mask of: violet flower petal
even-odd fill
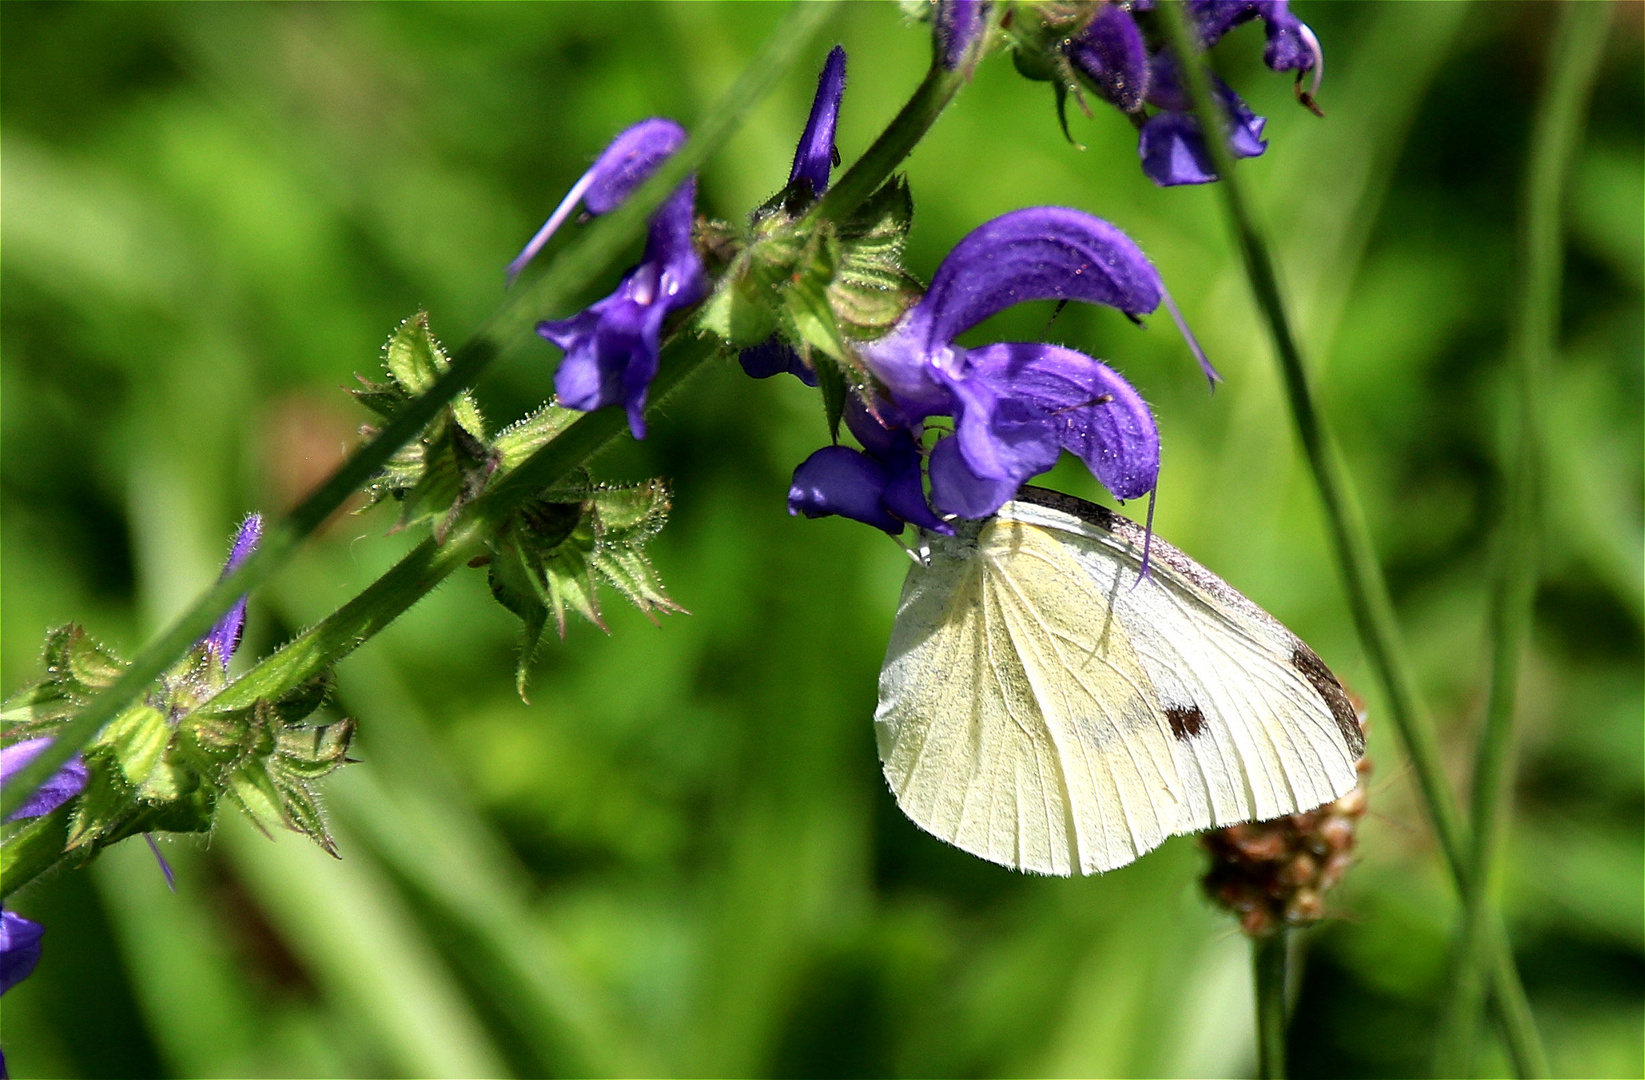
[[[5,821],[10,821],[41,816],[50,813],[66,802],[80,794],[86,786],[88,775],[87,767],[77,753],[55,772],[38,788]],[[52,743],[52,737],[41,737],[23,741],[0,749],[0,788],[10,782],[13,777]]]
[[[807,123],[796,150],[789,182],[804,179],[809,183],[813,196],[820,196],[827,190],[835,157],[835,131],[845,84],[846,52],[837,44],[829,53],[819,77],[817,89]]]
[[[951,71],[956,69],[963,63],[978,39],[986,30],[990,5],[988,0],[937,0],[934,21],[934,26],[937,54],[944,68]]]
[[[40,960],[44,927],[11,911],[0,911],[0,995],[31,974]]]
[[[1117,227],[1080,210],[1046,206],[1025,208],[996,217],[973,230],[955,246],[937,270],[927,294],[910,313],[924,322],[923,343],[928,353],[996,313],[1020,302],[1049,299],[1069,299],[1114,307],[1132,316],[1152,313],[1161,301],[1161,283],[1158,273],[1136,244]]]
[[[1040,409],[1059,446],[1077,455],[1117,499],[1133,499],[1152,491],[1158,480],[1160,457],[1159,437],[1152,414],[1136,390],[1110,367],[1080,352],[1055,345],[1034,343],[1007,343],[972,350],[967,356],[977,379],[1008,387],[1016,399],[1030,401]]]
[[[994,513],[1015,494],[1021,483],[1010,479],[992,479],[979,477],[968,465],[955,437],[941,439],[932,449],[928,466],[932,503],[941,512],[974,519],[983,518]]]
[[[889,478],[884,465],[853,449],[835,445],[821,448],[809,456],[794,472],[788,503],[790,514],[814,518],[835,514],[878,528],[894,536],[903,532],[904,524],[885,510],[882,500]]]
[[[686,132],[677,122],[664,118],[650,118],[633,125],[618,134],[571,189],[548,219],[506,269],[510,285],[582,201],[592,215],[604,214],[620,205],[686,141]]]
[[[568,319],[540,321],[536,332],[563,348],[566,354],[555,374],[556,392],[562,405],[586,411],[618,403],[625,406],[634,438],[644,439],[646,431],[644,412],[649,386],[658,368],[661,331],[669,314],[701,300],[708,283],[691,239],[695,182],[688,178],[653,215],[647,247],[641,263],[625,275],[614,293]]]
[[[1065,47],[1066,56],[1076,69],[1086,76],[1104,99],[1127,113],[1137,112],[1144,103],[1150,76],[1149,57],[1144,39],[1130,12],[1117,6],[1101,4],[1087,27]]]
[[[239,646],[244,627],[247,599],[242,595],[218,621],[202,642],[207,649],[225,669]],[[218,580],[235,570],[255,549],[262,538],[263,522],[260,514],[253,513],[247,516],[238,529],[228,558]]]
[[[1317,46],[1305,25],[1289,10],[1287,0],[1188,0],[1187,9],[1202,46],[1208,48],[1235,27],[1254,18],[1264,20],[1267,41],[1264,58],[1268,66],[1274,71],[1309,70],[1319,61]]]
[[[817,375],[803,360],[793,348],[774,335],[761,344],[740,350],[739,361],[746,374],[753,378],[762,379],[785,373],[792,374],[808,386],[817,387]]]

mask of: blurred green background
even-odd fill
[[[465,571],[341,666],[337,710],[360,718],[359,758],[326,791],[342,861],[289,834],[270,842],[230,814],[213,837],[168,840],[175,896],[137,842],[22,893],[17,908],[48,926],[40,970],[4,998],[4,1047],[15,1076],[540,1075],[1241,1075],[1254,1069],[1247,945],[1197,891],[1202,857],[1189,837],[1105,877],[1063,881],[1015,875],[934,841],[901,817],[880,779],[869,717],[905,557],[870,528],[785,514],[789,471],[826,437],[816,399],[793,379],[753,382],[727,363],[690,383],[640,443],[600,461],[601,479],[670,478],[677,509],[652,553],[684,614],[655,627],[611,598],[609,636],[583,623],[544,650],[528,706],[513,693],[514,622]],[[3,690],[36,678],[42,632],[72,619],[128,655],[211,580],[241,514],[284,509],[332,465],[365,417],[342,392],[399,320],[423,305],[448,344],[462,340],[500,299],[503,267],[614,131],[648,114],[693,121],[727,87],[782,11],[775,5],[3,5],[3,134]],[[1231,34],[1216,62],[1269,123],[1270,151],[1244,168],[1272,231],[1301,331],[1375,532],[1449,761],[1460,782],[1484,696],[1484,601],[1503,486],[1506,322],[1516,274],[1513,227],[1532,104],[1552,23],[1549,5],[1299,3],[1330,57],[1320,121],[1294,105],[1288,80],[1262,69],[1260,30]],[[1291,1052],[1296,1075],[1398,1076],[1423,1070],[1456,906],[1348,620],[1312,490],[1213,190],[1153,188],[1137,169],[1134,132],[1115,111],[1071,119],[1083,152],[1062,141],[1047,90],[991,59],[907,165],[917,204],[911,267],[926,277],[958,237],[997,212],[1059,202],[1114,220],[1151,254],[1227,381],[1213,397],[1166,320],[1139,331],[1110,310],[1068,309],[1049,336],[1109,360],[1156,406],[1165,446],[1157,529],[1299,631],[1370,704],[1375,772],[1360,864],[1330,901],[1336,918],[1307,935]],[[1562,351],[1542,395],[1550,427],[1543,584],[1523,693],[1525,733],[1505,904],[1524,976],[1560,1075],[1641,1076],[1642,936],[1641,462],[1642,104],[1640,5],[1620,10],[1571,186]],[[781,186],[826,47],[837,39],[851,54],[839,149],[854,160],[922,77],[929,40],[889,3],[848,6],[702,176],[701,210],[734,219]],[[381,510],[339,520],[253,603],[242,665],[359,590],[412,543]],[[477,390],[492,423],[508,423],[548,396],[557,350],[533,338],[496,365]],[[979,329],[978,340],[1041,337],[1050,307],[1034,304]],[[1097,484],[1065,461],[1048,482],[1094,499]]]

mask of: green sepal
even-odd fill
[[[767,284],[745,264],[740,271],[726,274],[715,292],[705,303],[697,315],[697,323],[700,329],[715,335],[734,348],[746,348],[762,343],[778,330],[779,322],[768,298],[770,292]]]
[[[836,321],[849,337],[868,341],[887,332],[920,297],[922,288],[903,268],[904,252],[913,217],[913,199],[905,178],[894,175],[840,225],[837,244],[839,253],[838,269],[829,284],[828,297]]]
[[[102,730],[91,747],[104,750],[128,783],[134,786],[143,785],[161,764],[173,733],[166,715],[147,702],[140,702],[121,713]]]
[[[77,624],[68,624],[48,632],[43,650],[45,677],[11,695],[0,709],[0,729],[8,741],[46,734],[76,713],[85,702],[114,683],[124,668],[124,663],[96,642]]]
[[[442,540],[461,509],[481,492],[502,460],[487,438],[483,418],[470,392],[463,391],[438,413],[418,439],[401,448],[366,486],[367,508],[391,497],[402,504],[396,530],[433,520],[436,540]],[[396,328],[383,348],[383,362],[389,381],[377,384],[360,377],[361,387],[352,392],[358,401],[385,418],[395,418],[412,399],[426,392],[451,365],[448,356],[430,331],[427,313],[421,310]]]
[[[493,446],[503,469],[512,470],[566,429],[585,413],[552,404],[545,404],[526,417],[498,433]]]
[[[615,588],[647,615],[684,610],[668,596],[642,548],[663,527],[671,501],[666,483],[655,480],[632,486],[586,485],[549,489],[524,507],[491,543],[487,581],[495,598],[522,621],[521,647],[516,669],[516,689],[524,699],[529,672],[551,616],[561,637],[565,636],[568,612],[578,614],[605,630],[596,588],[600,581]]]

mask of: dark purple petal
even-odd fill
[[[1143,37],[1130,12],[1116,6],[1102,3],[1085,29],[1065,47],[1067,58],[1105,100],[1128,113],[1135,112],[1142,107],[1147,91],[1150,73],[1148,53]]]
[[[745,373],[751,377],[762,379],[785,373],[791,373],[807,385],[813,387],[817,386],[816,372],[806,364],[796,351],[778,338],[774,336],[761,344],[740,351],[739,360]]]
[[[940,266],[925,297],[904,318],[914,328],[921,329],[927,355],[992,315],[1017,303],[1048,299],[1070,299],[1114,307],[1133,316],[1153,312],[1161,300],[1161,281],[1156,270],[1133,241],[1115,226],[1084,212],[1063,207],[1031,207],[1004,214],[976,228],[955,246]]]
[[[1017,401],[1033,403],[1052,430],[1057,444],[1078,456],[1117,499],[1137,498],[1156,487],[1159,468],[1159,438],[1151,412],[1136,391],[1110,367],[1080,352],[1055,345],[1011,343],[973,350],[967,355],[976,379],[991,383],[998,393],[1010,392]]]
[[[55,772],[38,788],[5,820],[9,821],[40,816],[50,813],[66,802],[80,794],[86,785],[88,776],[87,768],[77,753]],[[6,784],[53,741],[51,737],[41,737],[20,742],[0,749],[0,788]]]
[[[1213,182],[1217,177],[1196,118],[1184,112],[1166,111],[1152,116],[1143,126],[1139,135],[1139,154],[1145,174],[1159,186],[1172,186]]]
[[[1156,114],[1144,124],[1139,134],[1139,154],[1145,174],[1161,186],[1214,182],[1217,177],[1196,116],[1186,111],[1167,110]],[[1241,98],[1218,80],[1217,90],[1230,119],[1229,148],[1236,158],[1261,156],[1268,146],[1261,136],[1267,120],[1253,113]]]
[[[939,512],[975,519],[986,517],[996,512],[1003,503],[1014,496],[1021,483],[1010,479],[1002,480],[979,477],[968,466],[955,437],[941,439],[932,450],[929,462],[929,472],[932,502]]]
[[[889,514],[882,503],[889,477],[886,467],[864,454],[844,446],[827,446],[813,453],[795,470],[788,499],[789,513],[814,518],[835,514],[873,526],[895,536],[902,532],[905,524]]]
[[[1059,450],[1054,425],[1046,421],[1045,410],[1034,400],[1028,388],[989,378],[985,373],[973,370],[967,378],[951,383],[956,398],[955,439],[971,472],[982,478],[1008,481],[1018,485],[1054,464]]]
[[[641,263],[626,274],[615,292],[569,319],[539,322],[536,332],[563,348],[566,354],[555,374],[556,393],[563,405],[587,411],[610,405],[624,404],[634,438],[644,439],[646,430],[644,411],[650,384],[657,371],[662,326],[670,313],[698,302],[706,292],[707,280],[691,239],[695,181],[688,178],[653,215],[647,247]]]
[[[810,185],[813,195],[820,197],[827,189],[835,157],[835,131],[845,83],[846,54],[842,47],[836,45],[830,52],[820,75],[816,92],[807,123],[796,151],[789,182],[804,178]]]
[[[650,118],[625,129],[607,146],[587,172],[576,182],[550,217],[506,269],[510,284],[547,242],[581,201],[592,215],[604,214],[620,205],[686,141],[686,131],[674,121],[663,118]]]
[[[43,929],[41,925],[10,911],[0,911],[0,994],[4,993],[32,973],[41,958]]]
[[[988,0],[937,0],[934,24],[937,53],[943,66],[950,71],[960,66],[986,29],[990,5]]]
[[[1306,26],[1289,11],[1287,0],[1189,0],[1187,8],[1202,46],[1208,48],[1233,28],[1254,18],[1264,20],[1267,42],[1264,58],[1268,66],[1275,71],[1308,70],[1321,60],[1317,42]]]
[[[247,600],[242,595],[229,611],[223,615],[203,640],[206,649],[213,654],[225,669],[239,645],[244,626]],[[225,577],[239,566],[255,549],[262,537],[263,521],[259,514],[253,513],[244,520],[238,530],[220,577]]]

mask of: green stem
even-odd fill
[[[260,699],[275,698],[325,670],[386,627],[452,573],[486,551],[489,538],[525,502],[565,478],[628,432],[626,415],[621,409],[607,408],[585,414],[554,439],[542,446],[467,509],[442,542],[427,538],[354,598],[250,669],[208,703],[213,710],[248,708]],[[648,412],[653,412],[718,350],[712,340],[691,337],[666,350],[649,395]]]
[[[1512,781],[1512,751],[1516,741],[1516,704],[1520,665],[1530,628],[1536,587],[1542,445],[1541,399],[1546,392],[1545,373],[1556,350],[1561,278],[1561,214],[1565,181],[1581,137],[1582,122],[1598,71],[1610,14],[1609,4],[1569,4],[1561,7],[1532,131],[1520,228],[1522,269],[1514,310],[1517,316],[1513,337],[1518,371],[1518,441],[1509,478],[1508,500],[1500,530],[1501,564],[1492,599],[1489,697],[1474,763],[1471,809],[1472,850],[1463,912],[1452,957],[1453,970],[1436,1063],[1438,1075],[1472,1076],[1489,922],[1497,906]]]
[[[833,10],[835,3],[795,3],[744,72],[698,127],[697,134],[621,207],[593,223],[576,242],[563,249],[545,274],[508,296],[477,333],[454,352],[450,368],[427,393],[413,401],[373,440],[358,450],[315,492],[266,531],[261,546],[240,567],[207,590],[172,626],[142,649],[111,687],[91,700],[0,794],[0,817],[13,812],[42,783],[201,638],[236,599],[270,578],[306,539],[405,444],[417,436],[456,394],[471,384],[502,350],[526,335],[540,313],[563,308],[600,275],[610,270],[643,232],[647,217],[688,174],[702,165],[793,62]]]
[[[47,815],[29,820],[16,826],[0,848],[0,900],[64,860],[69,821],[76,804],[72,801]]]
[[[1217,184],[1239,245],[1248,279],[1275,346],[1289,406],[1321,498],[1358,635],[1385,694],[1389,715],[1402,739],[1442,851],[1460,893],[1468,895],[1469,870],[1465,830],[1452,791],[1443,775],[1431,724],[1421,704],[1403,649],[1388,590],[1350,481],[1315,400],[1307,371],[1281,295],[1271,252],[1243,196],[1226,136],[1226,119],[1212,97],[1209,78],[1192,40],[1179,2],[1160,4],[1161,22],[1176,54],[1220,180]],[[1545,1074],[1545,1057],[1504,934],[1494,925],[1484,939],[1498,953],[1492,964],[1493,986],[1510,1052],[1520,1076]]]
[[[1288,964],[1289,931],[1283,927],[1273,935],[1251,938],[1255,996],[1259,1075],[1262,1080],[1282,1080],[1286,1073],[1285,1056],[1285,1040],[1287,1025],[1287,1008],[1286,991]]]

